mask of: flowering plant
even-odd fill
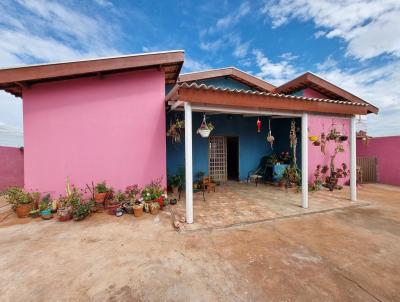
[[[126,187],[125,192],[126,195],[130,201],[135,201],[137,196],[140,192],[141,191],[140,187],[136,184],[135,185],[131,185]]]
[[[155,200],[159,198],[164,194],[164,190],[161,185],[161,179],[157,179],[156,181],[153,181],[142,190],[141,195],[141,196],[145,202],[146,201]]]

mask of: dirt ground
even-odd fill
[[[60,223],[54,219],[50,221],[9,218],[0,223],[0,301],[7,301],[349,301],[400,301],[400,188],[378,185],[367,185],[358,191],[361,199],[371,202],[370,206],[346,209],[230,228],[201,231],[187,231],[179,233],[171,229],[169,217],[164,211],[157,216],[148,215],[139,219],[126,215],[120,218],[100,214],[96,214],[84,221]]]

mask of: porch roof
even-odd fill
[[[202,84],[190,83],[182,83],[174,86],[174,88],[170,91],[166,97],[166,101],[170,104],[172,109],[182,106],[184,102],[206,105],[217,105],[231,107],[249,108],[259,110],[264,110],[268,109],[281,111],[308,112],[322,113],[326,114],[363,115],[367,114],[369,104],[364,102],[354,102],[350,101],[315,98],[267,92],[263,92],[248,90],[241,90],[215,87]]]
[[[278,87],[273,91],[276,93],[284,93],[288,94],[309,87],[331,98],[341,100],[346,100],[354,102],[364,103],[368,105],[368,113],[378,113],[379,109],[373,105],[366,101],[339,87],[333,84],[310,72],[307,72],[302,75]]]

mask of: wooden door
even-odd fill
[[[227,164],[226,155],[226,138],[221,136],[213,136],[209,138],[209,175],[214,181],[223,182],[227,181],[227,169],[226,162]]]
[[[362,180],[362,182],[367,183],[373,183],[377,182],[377,158],[375,157],[357,157],[357,166],[361,168]]]

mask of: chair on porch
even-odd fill
[[[262,157],[256,169],[249,171],[247,179],[247,183],[249,183],[249,181],[254,181],[257,187],[259,181],[266,179],[267,173],[268,163],[269,157],[268,155],[263,157]]]

